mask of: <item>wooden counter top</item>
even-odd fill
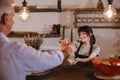
[[[45,75],[41,76],[37,75],[28,75],[26,78],[26,80],[99,80],[101,79],[97,79],[94,75],[95,72],[98,72],[91,63],[87,64],[89,63],[84,64],[86,63],[82,64],[84,63],[80,64],[78,64],[74,66],[69,66],[63,65],[58,67],[54,69],[49,73]]]

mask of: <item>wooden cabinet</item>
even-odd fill
[[[120,28],[120,9],[117,9],[118,16],[117,16],[115,20],[111,21],[107,21],[103,16],[103,9],[89,8],[85,9],[76,9],[74,12],[74,27],[76,28],[81,26],[88,25],[94,28]]]

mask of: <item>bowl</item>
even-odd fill
[[[110,58],[105,58],[103,59],[94,59],[92,62],[92,63],[96,69],[100,71],[102,74],[111,76],[120,75],[120,59]]]

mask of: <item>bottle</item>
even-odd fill
[[[97,9],[103,9],[104,7],[102,0],[98,0],[97,5]]]
[[[57,7],[60,13],[61,11],[61,0],[58,0],[57,3]]]

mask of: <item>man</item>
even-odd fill
[[[26,76],[27,75],[32,73],[33,72],[42,72],[53,68],[61,64],[62,64],[63,60],[75,49],[72,48],[75,48],[71,45],[66,46],[62,51],[58,51],[58,50],[47,52],[43,52],[37,51],[31,47],[26,45],[24,45],[16,41],[10,41],[7,37],[7,36],[11,31],[14,21],[14,1],[12,0],[0,0],[0,80],[25,80]]]

